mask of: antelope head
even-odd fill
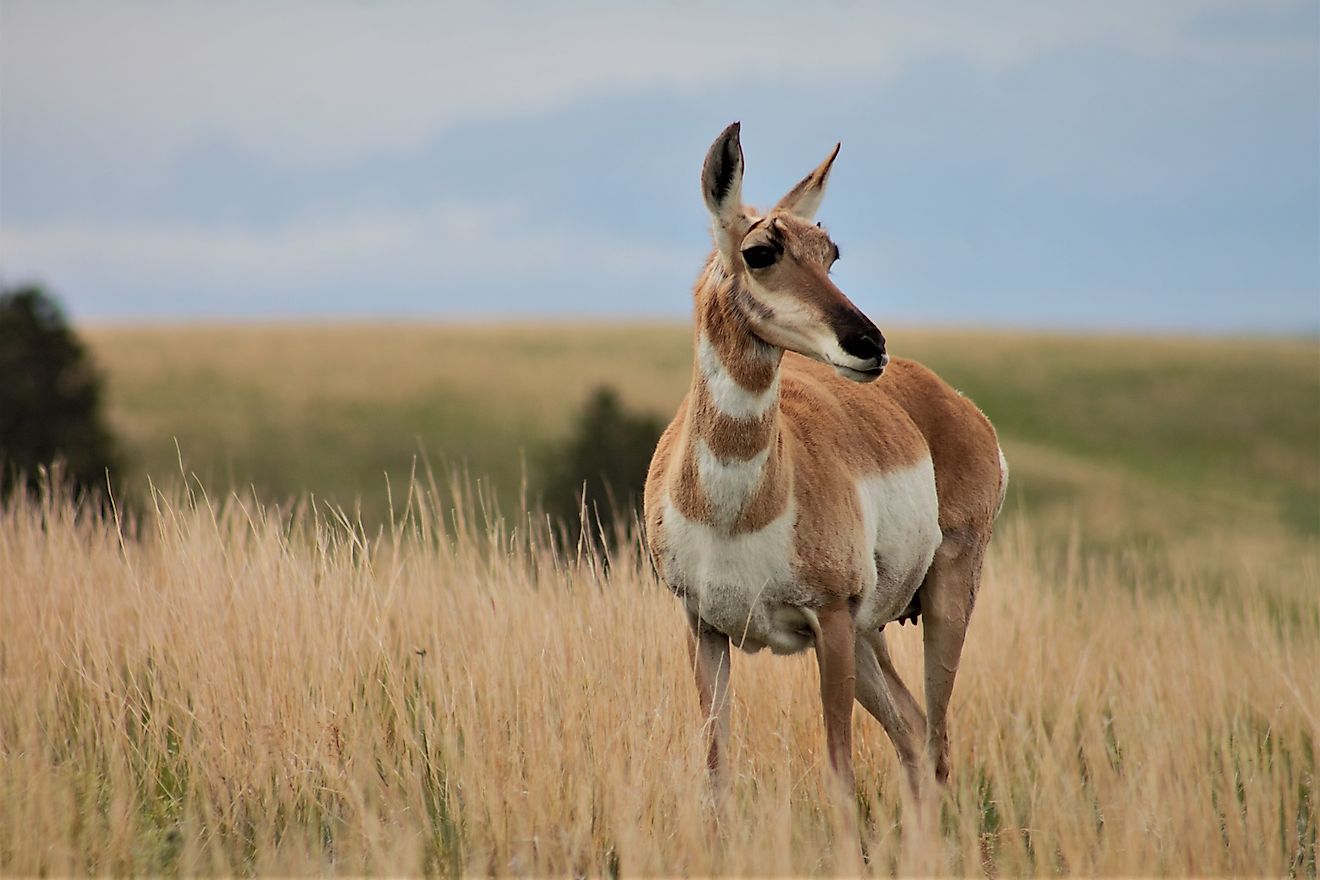
[[[743,315],[756,335],[766,343],[801,354],[832,366],[841,376],[857,382],[870,382],[880,376],[888,362],[883,335],[829,278],[829,269],[839,257],[839,248],[813,218],[823,198],[830,170],[839,149],[838,144],[824,162],[790,190],[769,212],[761,216],[742,204],[743,155],[740,143],[740,123],[732,123],[712,144],[702,170],[702,190],[712,221],[716,247],[726,275],[734,279],[731,305]]]

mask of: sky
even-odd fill
[[[878,323],[1222,333],[1320,333],[1320,5],[1312,0],[902,3],[828,2],[633,3],[177,2],[0,0],[0,281],[40,281],[59,296],[77,321],[533,318],[683,318],[691,312],[691,286],[711,244],[698,182],[704,152],[725,124],[741,120],[748,203],[767,207],[842,142],[820,217],[842,248],[834,279]]]

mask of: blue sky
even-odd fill
[[[767,205],[843,141],[821,217],[842,246],[838,283],[877,322],[1222,332],[1320,332],[1320,4],[1310,2],[727,3],[422,4],[389,2],[160,3],[0,1],[0,273],[8,283],[39,278],[58,292],[79,320],[502,316],[683,317],[710,238],[696,180],[707,145],[727,122],[742,120],[749,201]]]

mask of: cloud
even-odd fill
[[[732,82],[753,90],[806,80],[825,84],[841,75],[881,80],[919,60],[938,56],[998,70],[1080,43],[1110,43],[1150,52],[1189,51],[1202,41],[1190,24],[1219,5],[1196,2],[1131,3],[797,4],[754,3],[580,4],[247,3],[47,2],[7,0],[0,46],[6,135],[30,155],[90,142],[143,168],[164,163],[187,144],[220,133],[254,154],[288,163],[332,163],[382,150],[413,150],[449,127],[475,120],[544,113],[591,95],[645,88],[692,90]],[[1276,38],[1256,36],[1277,52]]]
[[[828,212],[849,256],[840,271],[868,307],[914,310],[915,319],[1070,321],[1112,313],[1134,323],[1184,323],[1212,313],[1227,327],[1273,295],[1279,326],[1315,320],[1317,13],[1313,2],[1005,3],[985,4],[620,4],[439,6],[403,3],[0,2],[0,260],[8,279],[37,276],[68,293],[79,316],[517,312],[687,312],[689,284],[707,242],[694,176],[711,135],[735,116],[746,123],[751,201],[769,203],[840,137],[845,146]]]
[[[132,292],[132,312],[192,313],[196,310],[186,296],[211,301],[201,312],[230,311],[216,293],[261,295],[270,311],[303,313],[317,308],[316,291],[355,289],[365,300],[351,311],[370,311],[372,305],[391,300],[389,290],[407,290],[409,295],[389,305],[416,307],[415,288],[435,290],[516,286],[553,288],[567,279],[593,278],[602,285],[619,285],[638,275],[668,274],[692,261],[690,253],[566,227],[539,228],[526,222],[525,212],[512,203],[443,203],[421,210],[388,214],[361,214],[295,222],[265,233],[242,226],[200,227],[175,224],[67,222],[0,226],[0,251],[12,278],[41,277],[79,291],[91,314],[115,312],[115,294]],[[499,310],[500,304],[452,300],[432,304],[457,311]]]

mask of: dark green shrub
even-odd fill
[[[107,472],[115,463],[114,446],[100,413],[101,381],[86,351],[67,323],[57,303],[36,286],[0,290],[0,500],[20,489],[38,491],[44,470],[54,469],[62,488],[79,497],[103,493],[107,486]]]
[[[654,415],[627,410],[612,387],[600,387],[594,391],[577,416],[573,429],[562,445],[548,453],[544,459],[541,500],[545,511],[564,527],[566,535],[575,541],[580,537],[583,511],[594,536],[598,525],[609,531],[616,525],[630,525],[640,506],[647,470],[663,426]]]

